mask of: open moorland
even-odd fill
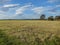
[[[0,20],[0,45],[60,45],[60,21],[49,21],[35,20]]]

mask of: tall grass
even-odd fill
[[[8,21],[4,20],[6,21],[0,21],[0,45],[60,45],[60,22],[58,21],[42,21],[36,20],[38,21],[32,20],[34,21],[30,20],[32,21],[26,20],[28,21],[22,20],[24,21],[20,20],[22,21],[17,20],[19,21],[14,20],[16,21],[12,20],[14,21],[10,21],[6,20]]]

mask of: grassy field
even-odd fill
[[[47,21],[33,20],[0,20],[0,45],[60,45],[60,21]]]

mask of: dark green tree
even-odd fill
[[[60,16],[55,16],[55,20],[60,20]]]
[[[41,20],[45,20],[45,14],[42,14],[40,17]]]
[[[52,20],[53,22],[54,18],[53,16],[49,16],[48,19],[48,20]]]

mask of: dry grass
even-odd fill
[[[36,39],[34,38],[38,38],[42,40],[43,41],[46,39],[51,39],[53,37],[57,35],[58,36],[60,36],[60,21],[47,21],[33,20],[12,20],[8,21],[10,20],[4,20],[6,21],[2,20],[1,22],[0,20],[0,30],[3,30],[3,32],[6,32],[4,33],[10,37],[13,37],[18,40],[20,40],[24,42],[24,41],[27,42],[32,42]],[[31,43],[31,45],[32,45],[32,44]]]
[[[0,21],[0,29],[5,30],[6,33],[10,33],[9,35],[11,35],[11,33],[14,35],[15,35],[15,32],[17,36],[20,32],[24,33],[22,32],[27,32],[28,33],[29,32],[34,33],[32,32],[40,33],[40,32],[43,33],[45,30],[46,33],[50,33],[49,32],[57,34],[59,32],[60,34],[60,21],[42,21],[36,20],[38,21],[32,20],[10,20],[12,21],[7,20],[5,21]],[[43,31],[43,32],[42,32],[42,31]]]

